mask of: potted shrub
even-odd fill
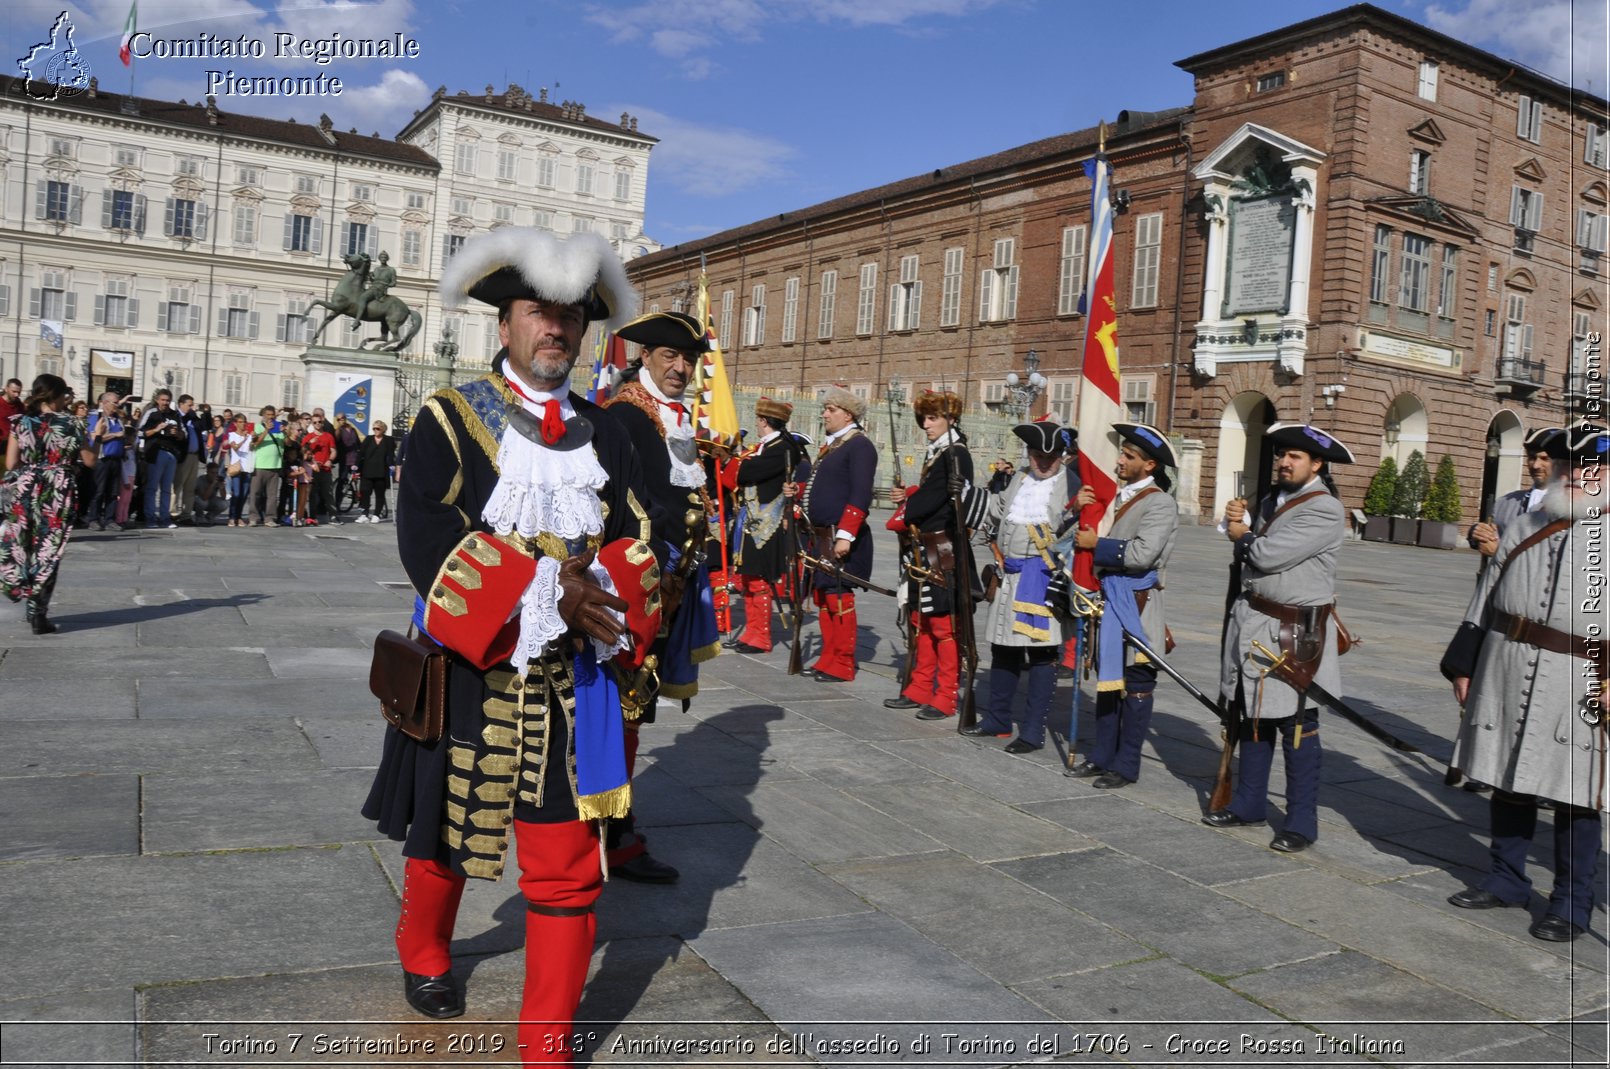
[[[1425,460],[1419,450],[1414,450],[1410,455],[1398,477],[1391,511],[1393,516],[1391,538],[1392,543],[1413,545],[1417,542],[1419,518],[1428,487]]]
[[[1451,550],[1459,543],[1459,523],[1461,516],[1460,495],[1455,467],[1452,457],[1446,454],[1440,461],[1425,501],[1419,535],[1419,544],[1426,547]]]
[[[1389,456],[1384,458],[1378,470],[1370,481],[1363,508],[1367,518],[1364,533],[1365,540],[1386,541],[1390,539],[1390,515],[1398,478],[1398,471],[1395,459]]]

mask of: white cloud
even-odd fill
[[[423,107],[429,102],[431,91],[420,77],[411,71],[393,68],[385,71],[377,83],[365,86],[344,85],[340,96],[328,98],[328,111],[339,126],[356,126],[360,133],[378,132],[389,138],[410,119],[414,111]]]
[[[725,196],[791,175],[789,164],[799,153],[795,147],[763,135],[731,127],[705,126],[635,105],[627,104],[607,109],[628,111],[639,119],[643,131],[661,139],[651,155],[651,173],[690,195],[706,197]]]
[[[1524,4],[1508,0],[1471,0],[1460,8],[1431,4],[1425,8],[1425,21],[1435,29],[1499,55],[1516,60],[1561,81],[1605,96],[1607,87],[1606,6],[1603,0],[1533,0]]]
[[[712,58],[725,38],[747,43],[759,42],[768,26],[808,18],[825,23],[844,23],[856,28],[870,26],[899,27],[930,17],[957,17],[990,7],[1007,0],[818,0],[802,6],[793,0],[660,0],[628,7],[592,5],[586,19],[610,32],[612,44],[645,41],[655,53],[673,60],[687,60],[682,69],[691,80],[707,77],[715,68]]]

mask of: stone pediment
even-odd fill
[[[373,221],[376,215],[375,209],[369,204],[365,202],[355,202],[350,204],[347,209],[347,215],[351,220],[363,223],[368,223]]]
[[[233,190],[231,194],[236,200],[254,203],[261,203],[265,198],[261,190],[251,186],[240,186]]]
[[[417,209],[407,209],[400,215],[400,219],[405,223],[418,226],[422,226],[429,222],[429,216],[424,211]]]
[[[1586,188],[1581,195],[1583,200],[1593,204],[1603,205],[1607,203],[1607,189],[1605,183],[1596,180]]]
[[[322,207],[319,197],[309,194],[298,194],[291,199],[290,204],[295,214],[309,215],[316,214]]]
[[[1391,196],[1370,201],[1372,205],[1384,211],[1402,218],[1411,218],[1418,223],[1430,225],[1455,232],[1471,239],[1479,239],[1481,231],[1462,214],[1451,209],[1434,198],[1422,196]]]
[[[1409,138],[1433,145],[1444,144],[1445,136],[1434,119],[1428,118],[1422,122],[1412,127],[1408,131]]]
[[[1239,178],[1243,170],[1253,163],[1260,148],[1272,151],[1285,165],[1304,164],[1316,167],[1325,157],[1324,153],[1292,138],[1254,123],[1246,123],[1210,153],[1193,171],[1193,176],[1204,182],[1213,179],[1226,182]]]
[[[1601,302],[1596,292],[1590,288],[1584,288],[1573,297],[1572,304],[1577,307],[1592,311],[1601,308]]]
[[[185,175],[177,177],[173,182],[172,187],[175,195],[184,199],[199,199],[204,192],[205,187],[202,182],[193,176]]]
[[[1534,156],[1518,164],[1514,169],[1516,176],[1536,182],[1546,181],[1547,176],[1538,159]]]
[[[1535,290],[1537,285],[1535,276],[1528,270],[1523,268],[1512,271],[1503,279],[1505,287],[1529,292]]]

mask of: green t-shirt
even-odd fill
[[[279,430],[263,438],[262,443],[252,450],[255,470],[276,470],[281,468],[283,464],[284,426],[281,422]],[[266,429],[264,424],[258,423],[253,426],[252,433],[254,437]]]

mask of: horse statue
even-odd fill
[[[422,324],[422,316],[400,299],[388,294],[377,299],[364,301],[364,295],[369,285],[371,259],[366,252],[342,256],[350,270],[341,278],[328,301],[314,300],[309,303],[309,308],[317,306],[328,310],[326,315],[313,334],[310,344],[316,342],[323,331],[336,317],[344,315],[361,322],[380,322],[382,331],[381,337],[362,340],[359,345],[360,350],[376,343],[379,351],[400,352],[416,336]],[[360,301],[366,305],[360,309]]]

